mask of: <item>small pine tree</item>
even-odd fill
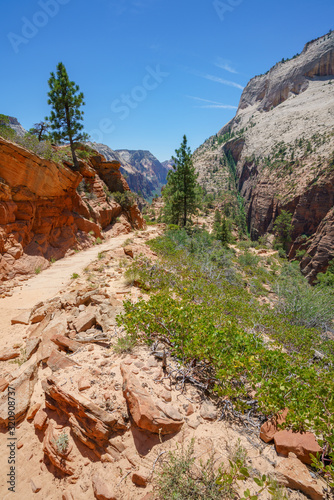
[[[225,247],[231,240],[231,231],[230,226],[226,218],[224,216],[221,221],[221,223],[216,233],[216,237]]]
[[[279,243],[281,243],[284,249],[287,251],[288,245],[291,241],[291,237],[293,229],[292,218],[292,214],[284,210],[280,214],[276,219],[274,225],[274,230],[276,234],[276,237]]]
[[[60,62],[57,66],[56,76],[52,71],[48,82],[50,89],[48,93],[49,98],[47,103],[53,107],[50,117],[45,119],[50,122],[52,131],[51,136],[56,141],[60,141],[69,140],[74,166],[77,170],[78,164],[75,152],[78,142],[88,140],[88,134],[82,133],[83,125],[81,122],[83,118],[83,112],[79,108],[84,105],[84,96],[82,92],[79,92],[79,86],[69,79],[65,66]]]
[[[176,150],[176,157],[173,157],[174,164],[173,169],[169,171],[167,178],[167,184],[163,190],[164,208],[164,217],[166,222],[179,225],[183,227],[189,222],[191,222],[191,216],[196,214],[200,205],[200,197],[201,189],[197,181],[198,174],[196,174],[192,161],[192,157],[190,149],[187,145],[187,139],[185,134],[180,148]]]
[[[31,129],[29,131],[30,134],[37,136],[39,142],[43,141],[48,139],[49,137],[48,131],[50,127],[50,123],[45,121],[42,121],[38,123],[35,123]]]

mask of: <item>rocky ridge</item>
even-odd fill
[[[331,212],[334,201],[334,97],[333,93],[334,73],[334,33],[332,32],[307,44],[301,54],[288,61],[277,63],[267,74],[253,78],[243,91],[236,116],[214,136],[206,141],[194,154],[194,164],[200,175],[200,181],[209,191],[228,190],[231,178],[226,157],[231,154],[236,166],[237,189],[246,202],[248,228],[252,238],[256,239],[273,229],[273,223],[283,209],[293,214],[293,241],[290,251],[290,258],[294,257],[298,250],[306,250],[300,265],[304,273],[312,282],[318,273],[326,270],[328,263],[334,256],[334,245],[329,242],[328,233],[331,229]]]
[[[153,195],[160,192],[161,187],[166,184],[166,179],[168,171],[168,167],[158,161],[149,151],[135,150],[114,150],[103,144],[95,144],[94,142],[93,147],[102,154],[109,160],[115,160],[121,162],[121,172],[125,175],[131,190],[137,193],[142,193],[143,197],[147,199],[152,198]]]

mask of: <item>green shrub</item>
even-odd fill
[[[125,191],[123,192],[113,192],[112,195],[113,199],[125,210],[127,210],[133,206],[135,204],[136,200],[136,195],[130,191]]]

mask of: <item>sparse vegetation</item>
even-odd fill
[[[74,273],[71,275],[71,279],[75,279],[79,278],[80,275],[78,273]]]

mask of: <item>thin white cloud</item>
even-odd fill
[[[232,105],[228,105],[214,101],[209,100],[198,97],[192,96],[185,96],[191,99],[203,102],[208,103],[208,104],[200,106],[196,106],[196,107],[203,108],[210,108],[229,109],[237,109],[237,106]]]
[[[214,63],[216,67],[220,68],[229,72],[233,74],[238,74],[238,72],[230,65],[229,61],[227,61],[221,58],[217,58],[216,62]]]
[[[198,71],[190,69],[191,68],[185,68],[187,72],[202,78],[215,82],[225,85],[240,89],[240,90],[244,90],[244,87],[238,83],[233,81],[223,79],[214,75],[202,73]]]

